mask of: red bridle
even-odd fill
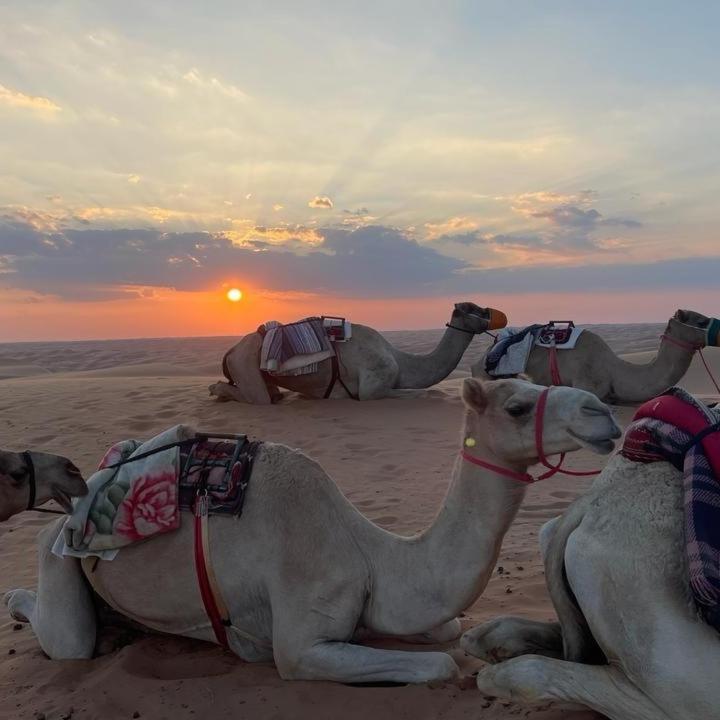
[[[529,484],[549,478],[558,473],[573,476],[590,476],[599,474],[601,470],[589,471],[574,471],[562,469],[565,453],[560,453],[560,459],[557,465],[551,465],[544,451],[542,443],[545,411],[547,403],[547,399],[552,386],[543,389],[538,400],[535,419],[535,444],[539,462],[546,467],[548,471],[536,477],[528,473],[522,473],[487,462],[470,454],[463,448],[460,454],[464,461],[492,470],[498,474]]]
[[[703,345],[694,344],[674,338],[667,334],[661,335],[661,339],[694,353],[694,352],[698,352],[708,375],[719,394],[720,392],[720,388],[703,354]]]

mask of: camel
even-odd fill
[[[17,513],[40,506],[52,499],[56,500],[66,512],[71,513],[73,508],[71,498],[86,495],[87,488],[79,470],[70,460],[61,456],[38,452],[18,453],[0,450],[0,522],[8,519]]]
[[[373,648],[350,642],[362,635],[402,637],[424,635],[427,642],[456,639],[460,633],[458,614],[480,596],[492,574],[503,538],[524,498],[527,484],[506,476],[510,469],[521,474],[537,460],[534,442],[535,408],[544,388],[516,379],[484,384],[468,377],[461,388],[465,407],[463,438],[469,452],[497,464],[498,472],[459,458],[454,463],[449,490],[432,526],[413,537],[402,537],[375,526],[350,503],[320,466],[301,452],[279,444],[263,443],[256,457],[241,519],[217,514],[209,522],[212,563],[232,623],[227,632],[230,649],[246,661],[274,661],[281,678],[346,682],[379,682],[420,683],[453,679],[459,671],[453,659],[444,652],[408,652]],[[217,642],[201,599],[192,559],[194,523],[185,519],[178,530],[122,549],[114,560],[59,558],[50,552],[62,524],[50,525],[39,534],[39,592],[19,589],[6,594],[5,601],[16,621],[30,622],[43,650],[52,658],[91,658],[96,638],[96,623],[90,587],[117,612],[153,630]],[[546,398],[543,445],[547,453],[569,452],[584,446],[606,455],[621,432],[607,407],[586,391],[557,387]]]
[[[585,330],[578,339],[575,348],[557,351],[557,361],[562,384],[587,390],[598,396],[601,400],[614,404],[628,404],[641,403],[659,395],[680,380],[688,369],[696,350],[706,346],[708,329],[715,320],[694,311],[679,309],[670,319],[662,337],[657,355],[651,362],[644,364],[631,363],[616,356],[604,340],[594,332]],[[525,373],[533,382],[544,385],[552,385],[549,350],[535,345],[530,352]],[[484,358],[472,366],[472,376],[487,378]]]
[[[553,702],[582,704],[614,720],[711,720],[720,717],[720,633],[700,620],[691,594],[684,544],[683,487],[682,474],[668,463],[638,464],[618,454],[611,459],[588,493],[541,529],[540,538],[548,588],[560,622],[542,623],[515,617],[498,618],[466,632],[460,643],[466,651],[493,664],[479,672],[476,685],[484,693],[531,704]]]
[[[365,325],[352,324],[352,337],[347,343],[335,343],[341,382],[336,383],[330,397],[348,397],[348,392],[360,400],[378,399],[391,395],[394,389],[427,388],[443,380],[455,369],[474,336],[489,329],[504,327],[508,321],[502,312],[488,308],[482,308],[469,301],[456,304],[445,332],[436,348],[430,354],[418,355],[404,352],[393,347],[379,332]],[[322,361],[317,373],[295,376],[269,375],[260,371],[259,360],[263,337],[256,331],[245,336],[223,357],[223,372],[228,382],[219,381],[209,387],[210,394],[222,400],[233,400],[255,404],[268,404],[281,398],[280,387],[316,398],[323,398],[332,380],[332,363],[330,359]]]

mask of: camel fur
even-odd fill
[[[71,461],[64,457],[40,452],[31,452],[31,459],[35,469],[36,493],[34,506],[38,507],[52,499],[56,500],[66,512],[72,512],[71,497],[86,495],[87,488],[80,472]],[[27,509],[30,496],[30,477],[31,469],[22,453],[0,451],[0,521],[8,520],[12,516]]]
[[[353,323],[351,341],[335,344],[340,376],[347,389],[359,400],[379,399],[391,395],[394,389],[427,388],[445,379],[457,366],[475,334],[483,333],[490,327],[503,327],[506,323],[505,315],[496,310],[480,307],[470,302],[456,303],[447,328],[435,350],[425,355],[416,355],[397,350],[377,331],[367,326]],[[296,376],[270,375],[259,370],[259,360],[263,339],[259,332],[245,335],[223,358],[223,369],[227,382],[219,381],[209,387],[210,394],[221,400],[234,400],[255,404],[268,404],[281,398],[280,387],[316,398],[323,398],[332,378],[332,365],[330,359],[322,361],[316,373]],[[337,382],[330,397],[347,397],[347,391]]]
[[[419,683],[452,679],[459,670],[448,653],[383,650],[352,643],[360,634],[402,637],[422,635],[425,641],[446,641],[459,636],[458,614],[477,600],[491,576],[504,537],[525,495],[526,484],[457,458],[453,467],[449,490],[432,526],[413,537],[401,537],[376,526],[357,511],[318,464],[300,452],[279,444],[264,443],[257,455],[241,519],[214,515],[210,520],[210,544],[213,567],[233,623],[228,629],[230,648],[245,661],[274,661],[283,679]],[[57,557],[49,551],[62,525],[49,526],[39,534],[39,591],[13,590],[5,600],[15,620],[29,620],[43,650],[52,658],[90,658],[97,638],[91,588],[116,611],[154,630],[216,642],[201,600],[191,554],[193,523],[188,520],[176,531],[123,549],[112,562]],[[462,438],[475,438],[473,453],[495,464],[521,472],[537,461],[534,445],[535,407],[543,388],[518,379],[484,383],[468,378],[461,389],[465,407]],[[569,452],[585,446],[606,454],[620,431],[606,406],[588,392],[560,387],[549,395],[545,416],[543,444],[547,453]]]
[[[584,705],[614,720],[709,720],[720,717],[720,634],[701,620],[691,595],[684,543],[683,487],[681,473],[666,462],[638,464],[616,454],[593,485],[591,491],[540,531],[548,587],[560,623],[540,623],[513,617],[499,618],[466,632],[460,643],[467,652],[495,664],[479,673],[476,685],[485,693],[531,704],[553,702]]]
[[[678,345],[667,339],[661,340],[657,355],[651,362],[643,364],[631,363],[617,356],[600,336],[589,330],[584,330],[573,349],[557,351],[557,361],[562,384],[583,389],[593,393],[605,402],[616,404],[634,404],[644,402],[657,396],[680,381],[689,368],[695,351]],[[712,319],[691,310],[677,310],[663,333],[678,342],[700,348],[705,347],[707,328]],[[528,358],[525,373],[533,382],[548,386],[553,384],[550,367],[549,349],[534,345]],[[484,357],[472,366],[472,375],[486,380],[485,362]]]

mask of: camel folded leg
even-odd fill
[[[480,691],[487,695],[497,696],[529,704],[551,702],[579,704],[605,715],[611,720],[672,720],[669,716],[628,680],[619,669],[613,666],[586,665],[534,655],[528,655],[487,667],[477,675],[477,685]]]
[[[563,658],[563,643],[560,623],[540,622],[509,616],[494,619],[475,627],[463,634],[460,644],[464,651],[489,663],[502,662],[519,656],[532,654],[555,658]]]
[[[290,658],[286,653],[280,658],[276,650],[276,663],[282,679],[307,680],[325,680],[346,683],[386,682],[409,683],[420,683],[444,681],[457,677],[459,670],[453,659],[448,654],[440,652],[415,652],[384,650],[341,642],[320,642],[295,653]]]
[[[375,633],[366,628],[358,628],[353,636],[353,641],[361,642],[371,639],[385,637],[392,637],[395,639],[412,644],[441,644],[454,641],[461,636],[461,624],[459,618],[455,618],[443,624],[426,632],[407,636],[390,636]]]
[[[96,639],[96,615],[91,592],[82,571],[80,561],[74,558],[59,558],[51,553],[51,547],[62,524],[58,523],[41,531],[38,540],[39,561],[38,594],[25,590],[16,590],[6,593],[4,600],[12,616],[17,620],[29,622],[44,652],[52,659],[87,659],[93,656]]]

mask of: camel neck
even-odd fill
[[[399,370],[397,388],[422,388],[429,387],[445,379],[457,366],[465,351],[475,335],[464,331],[447,327],[439,343],[433,351],[424,355],[417,355],[392,348]]]
[[[662,338],[656,357],[648,363],[640,364],[628,362],[616,356],[615,362],[621,365],[622,373],[616,373],[613,385],[614,394],[627,402],[640,401],[660,394],[681,380],[690,366],[695,352],[690,347],[696,344],[690,339],[678,336],[670,323],[665,332],[671,338],[677,338],[680,344]]]
[[[496,563],[504,536],[514,519],[526,492],[526,484],[462,460],[458,456],[453,469],[451,483],[441,508],[432,526],[412,539],[391,536],[374,564],[373,588],[369,622],[377,630],[405,634],[411,634],[444,623],[472,604],[485,588]],[[507,464],[481,446],[473,449],[475,455],[504,468]],[[524,472],[526,467],[512,466],[513,471]]]

